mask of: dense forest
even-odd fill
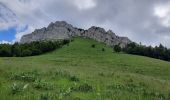
[[[128,44],[125,48],[122,49],[123,52],[130,54],[145,56],[154,58],[163,60],[170,61],[170,49],[168,49],[161,44],[158,46],[153,47],[151,46],[146,46],[139,44],[137,44],[133,42],[133,43]]]
[[[63,46],[64,45],[69,43],[71,41],[69,40],[61,40],[59,41],[37,41],[29,43],[21,44],[17,43],[11,44],[0,44],[0,57],[20,57],[31,56],[38,55],[52,51]]]

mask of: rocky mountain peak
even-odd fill
[[[112,30],[108,30],[107,32],[108,34],[112,34],[116,35]]]
[[[69,25],[66,21],[56,21],[54,24],[57,26],[63,27]]]
[[[94,26],[91,27],[87,30],[86,30],[79,28],[74,27],[70,24],[64,21],[56,21],[55,23],[51,22],[47,28],[38,29],[33,32],[30,34],[25,35],[22,37],[20,42],[23,43],[28,43],[33,41],[48,40],[52,40],[67,39],[71,39],[71,38],[79,36],[79,37],[90,38],[95,40],[99,42],[102,42],[110,46],[113,46],[119,44],[123,47],[127,45],[127,44],[131,42],[127,37],[122,37],[116,36],[116,34],[111,30],[106,31],[104,28],[102,28]]]
[[[98,27],[94,26],[93,26],[87,30],[90,31],[98,31],[96,32],[106,33],[105,29],[103,28]]]

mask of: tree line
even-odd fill
[[[18,43],[10,44],[0,44],[0,57],[18,57],[33,56],[43,54],[54,50],[58,48],[60,48],[64,45],[69,44],[70,40],[61,40],[59,41],[37,41],[29,43],[22,44]],[[128,54],[131,54],[145,56],[159,59],[163,60],[170,61],[170,49],[167,48],[161,44],[158,46],[153,47],[151,46],[146,46],[132,42],[132,43],[126,45],[126,47],[122,48],[121,49],[120,45],[115,45],[114,47],[114,51],[117,52],[124,52]],[[92,45],[92,47],[95,47],[95,45]]]
[[[52,51],[58,48],[61,48],[63,45],[68,44],[69,44],[70,40],[62,40],[58,41],[37,41],[29,43],[21,44],[17,43],[11,44],[0,44],[0,57],[18,57],[33,56],[38,55]]]
[[[129,44],[125,47],[123,48],[122,48],[118,45],[117,44],[114,48],[114,51],[118,52],[122,52],[120,51],[130,54],[145,56],[154,58],[163,60],[170,61],[170,49],[169,49],[161,44],[158,46],[153,47],[151,46],[146,46],[139,44],[137,44],[133,42]]]

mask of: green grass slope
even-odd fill
[[[60,49],[53,52],[38,56],[33,57],[15,58],[0,58],[0,100],[116,100],[170,100],[170,62],[139,56],[131,55],[120,53],[114,53],[110,47],[105,46],[105,45],[89,39],[76,38],[74,41]],[[96,47],[94,49],[90,46],[95,43]],[[101,51],[103,47],[106,51]]]

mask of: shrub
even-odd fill
[[[92,44],[91,47],[94,48],[97,46],[94,44]]]
[[[40,95],[40,100],[51,100],[51,97],[49,93],[45,93]]]
[[[103,53],[105,50],[105,48],[102,48]]]
[[[114,47],[114,51],[117,52],[121,52],[121,47],[119,45],[115,45]]]
[[[31,56],[32,55],[32,51],[28,49],[29,50],[25,50],[22,52],[22,56]]]
[[[27,86],[22,84],[13,83],[11,87],[11,92],[13,95],[23,91],[25,86]]]
[[[72,92],[71,88],[64,88],[60,90],[59,96],[58,96],[60,100],[63,100],[63,97],[66,96],[70,95],[71,91]]]
[[[73,87],[70,89],[74,91],[87,92],[91,92],[93,89],[93,87],[86,83],[85,83],[83,84],[82,84],[77,87]]]
[[[71,76],[70,79],[70,81],[78,82],[79,80],[80,79],[75,76]]]
[[[27,72],[17,73],[12,73],[10,79],[15,80],[24,81],[29,82],[33,82],[38,78],[39,74],[35,71],[31,72]]]
[[[69,44],[70,40],[63,40],[63,42],[64,46],[65,44]]]
[[[42,51],[38,49],[32,49],[32,55],[38,55],[42,54]]]
[[[41,90],[52,90],[53,89],[53,85],[50,84],[42,80],[37,80],[33,83],[33,87],[36,89]]]

